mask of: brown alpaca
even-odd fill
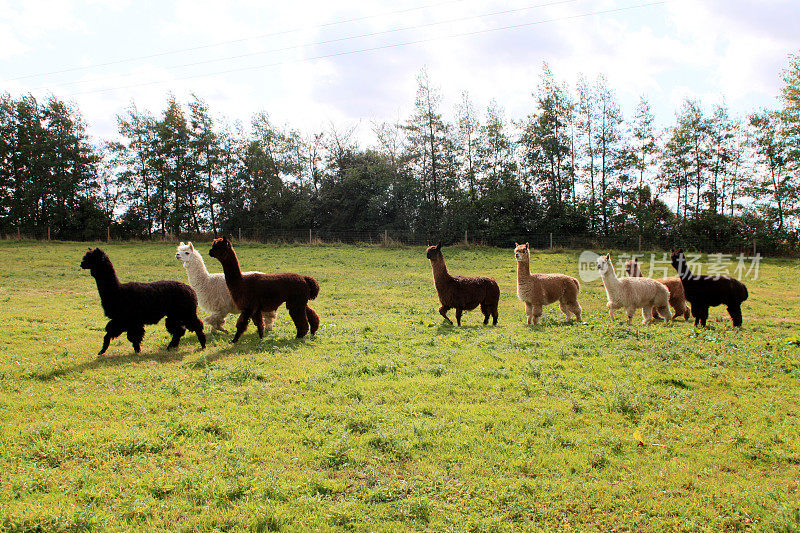
[[[307,305],[308,301],[315,299],[319,291],[319,283],[312,277],[289,273],[266,274],[258,273],[242,274],[236,254],[230,241],[223,237],[214,239],[209,255],[218,259],[222,265],[227,285],[234,302],[241,312],[236,324],[237,330],[232,342],[236,343],[247,327],[251,318],[257,328],[259,336],[263,338],[265,325],[262,313],[275,311],[284,301],[297,330],[297,337],[302,338],[310,331],[312,335],[318,330],[320,320],[316,312]]]
[[[666,277],[655,280],[667,287],[669,294],[669,303],[675,311],[672,320],[678,317],[683,316],[686,321],[690,316],[690,311],[684,293],[682,282],[679,277]],[[641,269],[636,258],[625,262],[625,271],[628,276],[633,277],[642,277]],[[652,308],[653,318],[667,318],[659,315],[656,308]]]
[[[537,324],[543,312],[543,306],[559,301],[559,307],[569,321],[573,312],[580,322],[582,310],[577,300],[577,296],[580,290],[580,285],[576,278],[561,274],[530,274],[530,251],[528,243],[521,245],[515,243],[515,257],[517,261],[517,297],[525,303],[527,324]]]
[[[498,317],[498,307],[500,292],[497,282],[493,279],[486,277],[473,277],[451,276],[448,272],[441,250],[441,242],[436,246],[427,247],[426,256],[431,261],[435,285],[441,305],[439,312],[451,325],[452,321],[447,316],[448,309],[455,308],[457,325],[461,327],[461,317],[464,310],[474,310],[479,304],[484,317],[484,324],[488,323],[490,314],[493,319],[493,325],[497,325]]]

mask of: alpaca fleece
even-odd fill
[[[231,313],[239,313],[239,309],[235,304],[232,298],[223,273],[210,274],[207,269],[200,253],[196,250],[190,241],[187,245],[182,242],[177,248],[176,259],[182,261],[187,273],[189,284],[196,292],[200,306],[211,314],[204,319],[205,323],[210,325],[213,329],[227,333],[224,327],[227,315]],[[264,312],[265,326],[266,330],[272,330],[277,313],[273,310]],[[247,275],[261,272],[246,272],[242,275]]]
[[[690,316],[690,311],[685,297],[682,283],[680,279],[676,277],[664,277],[666,278],[655,279],[669,290],[669,304],[675,311],[671,319],[673,320],[678,317],[683,316],[686,321]],[[636,258],[625,262],[625,270],[627,275],[631,277],[642,277],[641,269]],[[655,307],[652,312],[654,318],[661,318]]]
[[[235,304],[241,312],[236,324],[237,330],[232,342],[236,343],[246,329],[250,320],[256,325],[259,336],[263,338],[264,332],[263,312],[274,312],[284,302],[295,325],[298,339],[303,337],[310,331],[312,335],[317,331],[320,321],[316,312],[307,305],[308,301],[316,298],[320,288],[318,282],[312,277],[289,273],[268,274],[256,273],[242,274],[236,254],[230,241],[225,237],[214,239],[209,255],[219,260],[223,268],[226,283]]]
[[[456,311],[456,320],[459,327],[461,323],[461,317],[464,310],[472,310],[479,306],[484,316],[483,324],[487,324],[491,314],[494,326],[498,322],[498,307],[500,292],[498,284],[494,279],[486,277],[473,277],[451,276],[448,272],[441,250],[441,242],[436,246],[431,246],[427,248],[426,254],[431,263],[435,285],[441,306],[439,312],[448,322],[452,324],[446,313],[453,307]]]
[[[193,289],[187,285],[176,281],[136,282],[120,283],[110,259],[100,248],[88,250],[81,261],[81,268],[88,269],[96,281],[104,313],[110,319],[107,325],[103,345],[98,355],[103,355],[108,348],[111,340],[125,332],[136,353],[140,352],[140,346],[145,333],[144,324],[157,324],[164,316],[166,329],[173,336],[167,348],[177,347],[187,328],[195,332],[202,348],[204,348],[206,339],[203,330],[203,322],[197,317],[197,298]]]
[[[700,324],[705,328],[710,306],[726,305],[734,327],[740,327],[743,321],[741,309],[741,305],[749,296],[747,287],[741,282],[728,276],[693,275],[688,266],[682,249],[671,252],[671,263],[676,270],[681,281],[686,298],[691,304],[691,311],[695,319],[695,326]]]
[[[613,310],[619,308],[626,308],[629,325],[637,308],[642,308],[643,323],[648,324],[653,321],[652,309],[656,307],[658,311],[665,319],[665,325],[670,323],[671,318],[668,306],[669,292],[663,284],[649,278],[627,277],[620,280],[616,275],[609,253],[597,258],[597,267],[600,271],[607,296],[607,306],[610,317],[613,321]]]
[[[559,306],[568,321],[573,313],[580,322],[582,310],[577,300],[577,296],[580,290],[580,285],[576,278],[562,274],[530,274],[530,249],[528,243],[521,245],[515,243],[515,257],[517,261],[517,297],[525,303],[527,324],[538,324],[543,311],[543,306],[559,301]]]

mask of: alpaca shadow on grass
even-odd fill
[[[193,368],[203,368],[217,361],[233,356],[250,353],[266,352],[273,354],[277,352],[291,352],[307,345],[309,341],[315,340],[316,336],[311,335],[301,338],[286,336],[276,336],[266,335],[263,339],[255,335],[242,337],[235,345],[226,340],[224,345],[209,345],[214,353],[202,352],[198,352],[201,356],[187,365]]]
[[[161,363],[166,363],[180,361],[184,358],[186,350],[182,351],[178,348],[173,350],[161,349],[157,349],[152,352],[144,352],[136,353],[132,351],[116,355],[98,355],[94,359],[66,367],[58,367],[45,372],[34,372],[29,375],[31,378],[42,381],[49,381],[53,379],[75,373],[81,373],[87,370],[94,370],[102,368],[108,368],[121,366],[133,363],[139,363],[143,361],[155,361]]]
[[[436,327],[436,333],[439,334],[455,333],[459,331],[475,331],[487,328],[495,328],[498,326],[492,326],[491,323],[487,325],[480,323],[466,325],[462,323],[461,327],[447,322],[441,322]]]

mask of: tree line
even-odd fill
[[[647,99],[642,97],[631,118],[624,117],[615,93],[602,75],[591,81],[581,76],[573,86],[556,78],[545,63],[527,117],[508,118],[497,101],[479,111],[465,91],[452,112],[442,110],[442,95],[424,69],[418,76],[413,113],[402,121],[371,123],[375,145],[360,146],[355,126],[307,133],[274,122],[267,112],[257,112],[247,126],[213,114],[206,103],[195,95],[186,105],[172,96],[157,115],[132,103],[117,117],[119,135],[113,140],[92,143],[77,107],[52,96],[41,102],[29,95],[15,98],[8,94],[0,96],[0,233],[42,236],[46,227],[56,239],[104,238],[109,227],[116,238],[144,238],[191,233],[235,233],[240,229],[254,237],[269,231],[316,228],[331,231],[389,231],[409,240],[457,240],[467,232],[474,239],[501,246],[532,234],[585,235],[606,243],[623,242],[644,234],[648,243],[694,245],[710,250],[729,248],[754,239],[771,250],[797,250],[800,197],[800,56],[789,56],[777,109],[758,110],[745,117],[733,117],[723,104],[707,110],[697,101],[686,98],[669,127],[658,129]]]

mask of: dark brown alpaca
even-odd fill
[[[234,302],[241,312],[236,324],[237,330],[232,342],[236,342],[247,328],[250,318],[254,323],[261,338],[264,334],[264,324],[263,313],[276,310],[284,301],[297,330],[297,337],[302,338],[310,331],[312,335],[317,331],[320,321],[316,312],[307,305],[308,301],[316,298],[319,291],[319,284],[313,277],[300,275],[293,273],[282,273],[270,274],[254,273],[242,274],[236,254],[230,241],[225,238],[216,238],[213,242],[209,255],[219,260],[222,265],[227,285]]]
[[[439,312],[448,322],[453,323],[447,316],[448,309],[455,308],[457,325],[461,326],[461,317],[464,310],[474,310],[479,304],[484,315],[484,324],[488,323],[490,314],[493,319],[493,325],[497,325],[498,315],[498,307],[500,292],[497,282],[493,279],[486,277],[473,277],[451,276],[448,272],[441,250],[441,242],[436,246],[427,247],[427,257],[431,262],[435,284],[441,305]]]

